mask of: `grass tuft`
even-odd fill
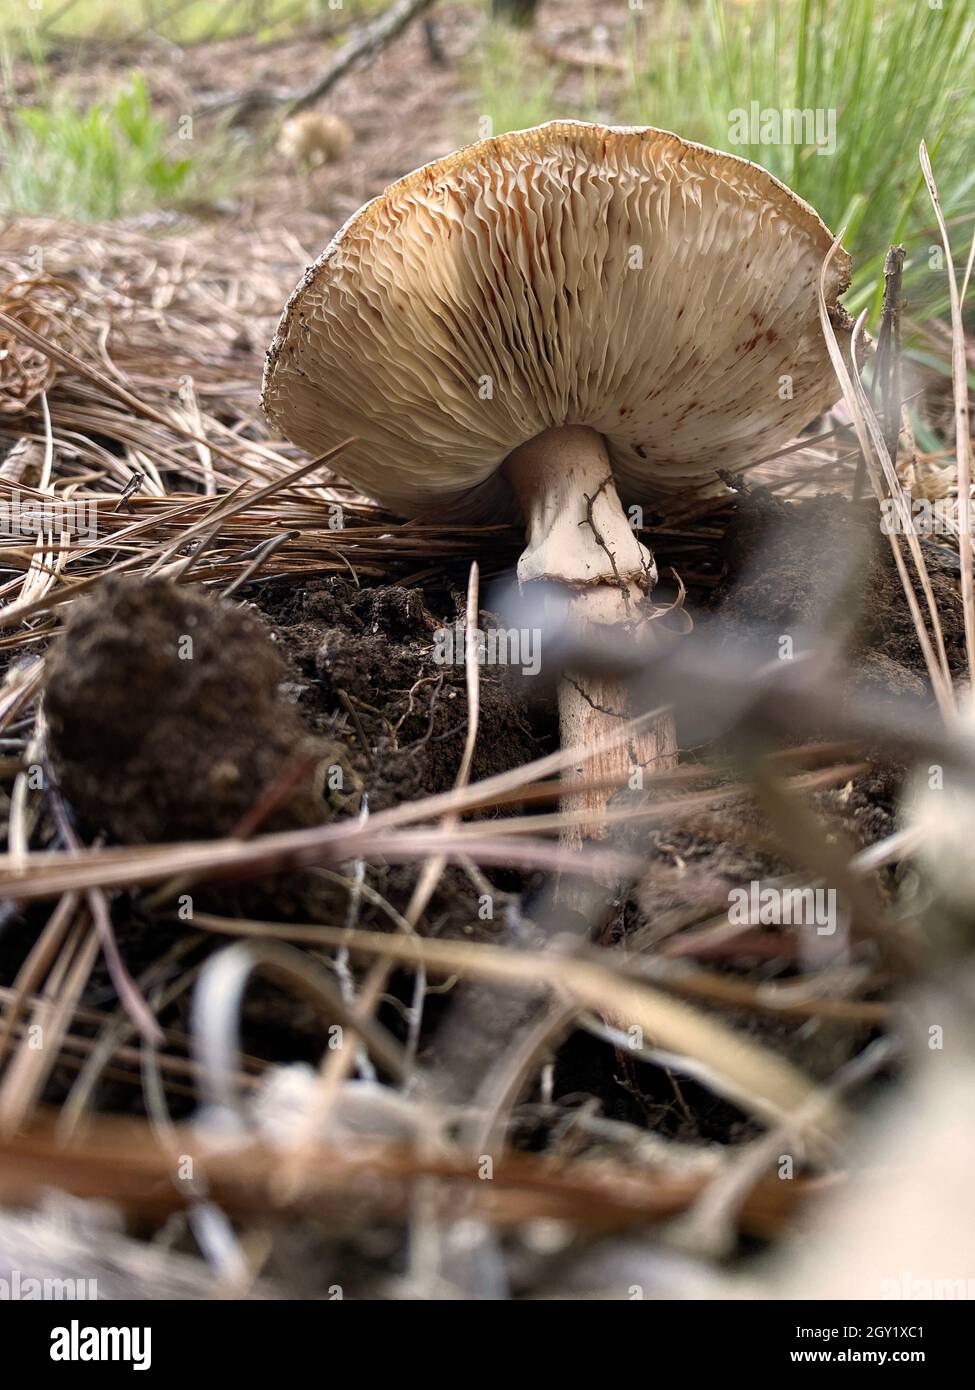
[[[193,164],[191,158],[169,156],[165,121],[153,114],[145,81],[138,75],[111,97],[82,109],[66,96],[53,92],[45,105],[15,107],[10,114],[9,127],[0,133],[0,205],[4,210],[50,214],[83,219],[116,218],[147,204],[168,204],[185,186]]]
[[[46,88],[40,67],[41,82],[38,104],[13,106],[0,129],[0,211],[28,215],[46,215],[82,221],[110,220],[152,209],[173,207],[204,194],[212,200],[223,187],[231,188],[243,155],[228,144],[227,132],[215,129],[204,142],[198,139],[181,144],[165,118],[154,112],[147,85],[140,73],[133,74],[128,84],[102,100],[83,107],[63,91]]]

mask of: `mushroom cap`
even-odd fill
[[[264,411],[284,435],[314,455],[353,435],[336,466],[345,479],[398,514],[481,518],[511,513],[511,496],[500,467],[513,449],[548,429],[568,424],[589,426],[604,436],[621,498],[666,510],[668,497],[721,490],[717,469],[735,471],[775,451],[840,395],[819,322],[817,292],[821,267],[834,239],[812,208],[760,166],[652,128],[616,128],[562,121],[481,141],[407,175],[353,215],[303,277],[285,308],[267,357],[263,388]],[[826,302],[836,322],[849,322],[835,301],[849,282],[850,258],[839,250],[827,273]]]

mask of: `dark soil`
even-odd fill
[[[837,636],[844,642],[853,679],[867,687],[921,694],[927,689],[926,670],[908,605],[886,537],[881,532],[875,502],[855,506],[835,493],[787,504],[760,488],[740,496],[724,545],[726,572],[724,582],[713,594],[712,605],[723,641],[732,643],[762,631],[772,636],[801,633]],[[955,549],[925,539],[922,548],[940,614],[950,667],[958,675],[964,668],[964,622],[958,582],[959,560]]]
[[[162,582],[112,584],[75,612],[52,660],[46,697],[54,766],[64,793],[87,830],[127,840],[228,833],[282,773],[297,749],[323,749],[347,771],[344,797],[311,803],[311,792],[275,812],[279,824],[367,813],[453,786],[466,737],[465,668],[435,662],[434,633],[462,615],[465,596],[323,578],[298,588],[278,581],[262,587],[257,605],[222,603]],[[741,496],[723,545],[724,580],[694,617],[714,642],[717,664],[726,643],[750,643],[765,662],[776,655],[782,635],[802,642],[833,634],[848,654],[850,689],[929,699],[927,678],[904,596],[874,509],[827,496],[789,505],[759,490]],[[626,940],[630,951],[667,949],[680,931],[725,913],[730,886],[795,872],[804,856],[751,806],[701,816],[638,837],[662,876],[647,877],[605,923],[602,940]],[[734,1142],[752,1131],[744,1116],[700,1085],[618,1054],[585,1034],[575,1032],[554,1055],[554,1099],[577,1105],[595,1096],[603,1113],[688,1140]],[[552,710],[502,668],[481,670],[479,735],[472,776],[477,779],[517,766],[551,749],[556,735]],[[821,812],[854,849],[892,832],[902,770],[879,761],[864,776],[817,796]],[[864,1043],[864,1028],[730,1010],[727,1017],[787,1053],[813,1075],[828,1076]],[[267,1060],[317,1059],[320,1025],[290,998],[259,986],[250,992],[243,1021],[244,1046]],[[460,869],[449,869],[441,879],[422,928],[437,934],[505,939],[505,911],[481,921],[476,888]],[[785,977],[802,967],[786,934],[780,945],[760,933],[700,964],[761,979]],[[172,922],[151,929],[138,900],[118,901],[115,920],[132,969],[142,968],[180,937]],[[960,670],[964,636],[954,557],[930,543],[925,548],[953,667]],[[366,881],[402,912],[410,898],[416,868],[372,868]],[[428,1064],[437,1060],[438,1034],[460,996],[427,997],[421,1051]],[[297,911],[290,885],[263,902],[262,914],[288,920]],[[486,875],[498,893],[524,894],[532,883],[511,870]],[[390,920],[364,899],[355,910],[358,925],[386,930]],[[487,995],[483,1043],[508,1026]],[[468,1034],[473,1085],[491,1061]],[[186,633],[194,638],[194,660],[180,660],[177,645]],[[391,1005],[382,1020],[402,1036],[402,1011]],[[408,1002],[413,982],[395,976],[391,993]],[[520,1133],[529,1146],[545,1137],[527,1120]],[[344,920],[347,898],[333,901],[327,920]],[[682,874],[693,865],[694,893],[682,892]],[[715,749],[689,748],[684,756],[706,761]],[[510,1000],[513,1031],[527,1004]],[[108,992],[107,980],[96,974],[91,990]],[[184,1003],[169,1022],[186,1023]],[[123,1103],[110,1088],[104,1103]]]
[[[295,671],[298,706],[312,731],[340,739],[346,745],[373,812],[398,802],[452,788],[461,761],[467,730],[466,676],[463,665],[437,664],[434,633],[459,621],[465,608],[462,596],[456,594],[452,611],[433,616],[420,590],[397,587],[361,588],[339,577],[314,581],[298,590],[286,586],[262,595],[261,605]],[[526,688],[505,668],[484,666],[480,672],[479,730],[472,771],[472,781],[519,766],[549,750],[552,727],[532,727]]]

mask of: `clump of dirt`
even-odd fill
[[[248,610],[161,579],[110,578],[73,610],[63,636],[50,652],[44,696],[52,766],[60,787],[84,825],[128,843],[215,837],[231,833],[263,795],[289,776],[297,761],[330,760],[342,766],[342,749],[310,742],[296,707],[281,693],[287,672],[277,648],[259,619]],[[319,822],[329,814],[329,805],[313,791],[307,774],[262,823],[265,830]]]

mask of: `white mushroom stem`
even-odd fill
[[[542,579],[570,590],[570,616],[579,626],[635,624],[641,621],[641,602],[656,580],[656,569],[650,552],[638,542],[619,501],[604,441],[596,431],[576,425],[548,430],[515,450],[505,463],[505,472],[522,505],[528,540],[516,570],[521,586]],[[605,806],[616,788],[640,784],[634,770],[658,771],[676,764],[676,736],[672,717],[668,714],[633,739],[601,753],[583,755],[565,775],[576,779],[617,784],[562,798],[563,811],[585,813],[585,821],[565,831],[562,843],[578,846],[585,840],[605,836]],[[566,672],[559,685],[560,732],[563,747],[588,748],[618,730],[621,721],[632,717],[624,687],[615,679]]]

